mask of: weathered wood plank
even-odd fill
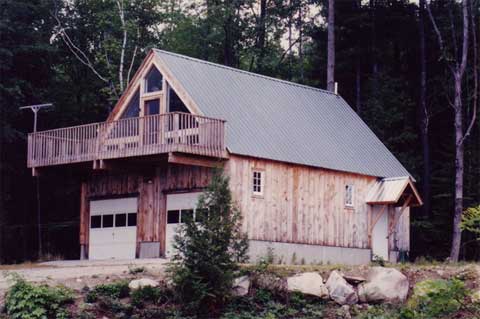
[[[231,155],[224,168],[231,178],[231,187],[233,196],[242,212],[244,220],[244,229],[247,233],[249,238],[261,240],[363,248],[369,248],[368,227],[368,206],[364,201],[367,193],[377,178],[372,177],[284,163],[243,156]],[[265,193],[263,197],[253,196],[251,186],[252,170],[261,168],[266,172]],[[344,189],[346,184],[354,184],[356,201],[353,209],[344,207]]]

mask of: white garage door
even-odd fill
[[[196,207],[198,200],[198,198],[201,192],[193,192],[191,193],[173,194],[167,195],[167,214],[166,237],[166,251],[165,253],[166,257],[172,257],[174,251],[173,244],[175,235],[178,227],[185,219],[185,217],[189,215],[197,218],[201,215],[196,212]]]
[[[111,199],[90,201],[89,259],[134,259],[136,250],[137,216],[137,198],[121,198],[117,199]]]

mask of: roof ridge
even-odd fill
[[[151,49],[156,51],[181,58],[209,65],[216,67],[225,69],[245,74],[251,76],[259,77],[268,80],[282,83],[302,88],[321,92],[322,93],[330,94],[336,96],[340,96],[330,91],[310,86],[272,77],[244,70],[216,63],[188,56],[168,51],[163,50],[156,48]]]

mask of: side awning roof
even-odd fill
[[[408,206],[421,206],[423,202],[410,177],[397,177],[393,178],[385,178],[378,181],[373,186],[367,196],[366,204],[375,205],[384,205],[388,204],[396,206],[402,206],[405,204]]]

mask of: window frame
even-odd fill
[[[152,95],[156,95],[164,91],[164,76],[161,71],[157,68],[155,64],[152,64],[148,69],[144,76],[143,77],[143,84],[142,95],[145,96]],[[160,74],[161,78],[160,82],[161,87],[160,90],[152,91],[148,91],[149,89],[148,82],[148,78],[153,69],[157,69],[155,70]]]
[[[265,191],[265,171],[261,169],[253,168],[255,169],[252,169],[251,179],[251,183],[250,185],[253,197],[258,197],[263,198]],[[260,186],[260,191],[256,190],[256,187]],[[259,181],[259,185],[255,183],[258,179]],[[259,177],[254,176],[257,174],[260,174]]]
[[[350,208],[350,209],[355,207],[355,185],[351,183],[349,183],[345,185],[344,202],[346,208]],[[348,193],[350,190],[350,200],[348,203]]]

